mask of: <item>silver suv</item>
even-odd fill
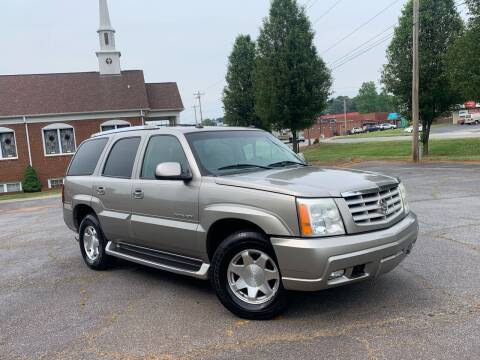
[[[69,228],[79,233],[80,250],[86,264],[95,271],[110,267],[116,257],[155,268],[204,279],[209,278],[222,304],[239,317],[265,319],[276,316],[286,307],[289,290],[314,291],[357,282],[378,276],[395,268],[410,252],[417,238],[418,228],[417,218],[409,209],[403,184],[398,179],[373,173],[322,168],[311,166],[268,132],[247,128],[213,128],[144,126],[98,133],[82,143],[70,165],[65,180],[63,199],[64,219]]]

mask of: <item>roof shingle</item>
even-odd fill
[[[180,96],[177,84],[174,82],[167,82],[165,83],[150,83],[146,84],[146,86],[150,107],[152,109],[156,109],[183,110],[184,108],[182,100]]]
[[[157,84],[153,84],[155,90],[147,95],[147,87],[142,70],[133,70],[131,71],[123,71],[121,76],[102,76],[97,72],[67,73],[24,75],[8,75],[0,76],[0,116],[12,116],[92,112],[140,109],[181,109],[177,107],[170,107],[176,101],[181,101],[176,84],[172,83],[166,87],[161,87],[157,92]],[[153,105],[148,104],[150,99]],[[169,105],[163,108],[162,104]]]

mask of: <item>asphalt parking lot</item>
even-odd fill
[[[369,163],[355,167],[403,177],[409,192],[411,208],[418,214],[421,225],[420,235],[413,253],[394,271],[373,281],[316,293],[294,294],[290,310],[274,321],[260,322],[240,320],[229,313],[217,300],[208,283],[123,262],[113,269],[105,272],[93,272],[84,265],[74,235],[63,223],[59,198],[0,204],[0,359],[295,359],[480,359],[480,165],[431,164],[419,167],[408,164]]]

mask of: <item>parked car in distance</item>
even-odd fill
[[[363,133],[365,132],[363,128],[359,128],[355,127],[350,130],[350,134],[356,134]]]
[[[411,126],[406,128],[405,127],[404,132],[410,133],[413,133],[413,126]],[[419,125],[419,132],[422,132],[423,130],[423,125]]]
[[[409,208],[403,183],[399,179],[370,172],[329,169],[311,166],[270,133],[250,128],[210,127],[160,127],[149,125],[97,133],[80,145],[68,168],[62,195],[64,221],[70,229],[78,233],[79,248],[86,265],[94,270],[104,270],[112,266],[116,257],[151,267],[210,281],[221,303],[240,318],[269,319],[281,313],[288,305],[288,291],[315,291],[363,281],[391,271],[411,252],[418,235],[417,217]]]
[[[365,133],[366,132],[373,132],[380,131],[380,129],[379,125],[375,124],[368,124],[363,127]]]
[[[465,115],[464,120],[461,124],[472,125],[478,125],[480,122],[480,113],[475,113],[473,114]]]
[[[397,126],[395,124],[389,123],[382,123],[384,124],[380,124],[379,127],[382,130],[384,130],[397,129]]]

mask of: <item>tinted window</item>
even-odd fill
[[[98,161],[107,143],[108,139],[106,138],[102,138],[100,139],[90,140],[83,143],[78,150],[71,163],[68,173],[69,176],[77,176],[92,175],[94,171]]]
[[[112,148],[107,160],[103,171],[103,175],[112,177],[129,178],[131,177],[134,163],[140,140],[139,136],[134,138],[128,138],[117,141]]]
[[[262,131],[226,131],[195,132],[186,134],[187,139],[197,161],[201,169],[203,175],[223,175],[231,172],[263,170],[262,168],[274,166],[285,166],[295,164],[304,165],[304,161],[298,157],[295,153],[279,140],[269,133]],[[242,169],[237,168],[236,165],[244,165]]]
[[[182,147],[178,139],[172,136],[153,136],[149,142],[145,154],[141,173],[141,177],[145,179],[155,179],[155,169],[158,164],[166,162],[176,162],[180,163],[183,172],[188,172],[188,162]]]

